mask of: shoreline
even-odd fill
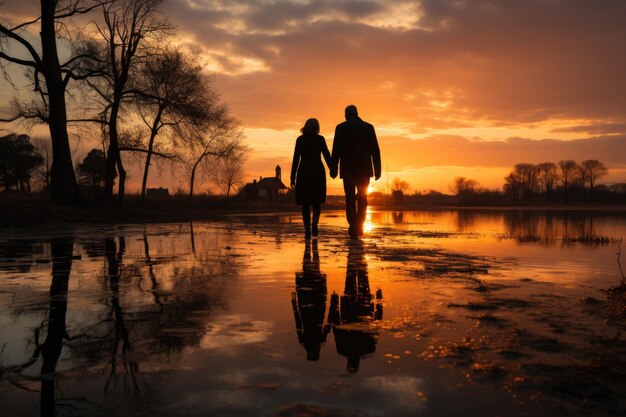
[[[4,228],[29,229],[44,226],[98,224],[140,224],[220,220],[233,215],[296,214],[300,213],[300,207],[291,202],[226,202],[215,200],[199,199],[195,201],[176,199],[168,199],[144,201],[131,198],[123,208],[113,204],[94,204],[87,206],[70,206],[56,205],[44,200],[39,196],[29,196],[25,198],[0,198],[0,226]],[[504,211],[563,212],[626,213],[626,205],[519,205],[488,206],[408,205],[389,206],[371,205],[373,211],[444,211],[448,210],[459,211],[491,212]],[[345,206],[334,201],[323,205],[323,211],[343,211]]]

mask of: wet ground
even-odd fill
[[[623,213],[430,211],[426,212],[371,212],[363,240],[348,240],[341,212],[323,212],[321,238],[305,243],[297,215],[236,216],[225,222],[81,227],[20,232],[0,231],[0,408],[2,415],[313,416],[469,416],[622,415],[626,412],[625,292],[615,288],[624,278],[618,262],[619,239],[626,234],[626,218]]]

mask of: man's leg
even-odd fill
[[[365,178],[357,182],[356,187],[357,191],[356,198],[358,202],[358,206],[356,214],[358,231],[359,235],[363,235],[363,225],[365,221],[368,203],[367,198],[367,190],[369,186],[369,178]]]
[[[355,184],[353,180],[349,178],[344,178],[343,180],[345,196],[346,208],[346,217],[348,222],[350,226],[349,232],[352,234],[357,226],[357,212],[356,205]]]

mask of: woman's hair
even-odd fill
[[[302,127],[300,131],[304,134],[307,133],[319,134],[320,130],[320,126],[318,120],[314,118],[309,118],[305,123],[304,127]]]

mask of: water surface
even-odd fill
[[[478,416],[607,415],[626,413],[626,357],[623,297],[607,290],[621,282],[617,253],[619,237],[626,235],[626,218],[620,213],[485,211],[369,212],[364,239],[348,240],[342,212],[323,212],[320,239],[305,243],[297,215],[235,216],[224,222],[146,225],[95,226],[0,233],[0,407],[5,415],[58,415],[409,416],[474,415]]]

